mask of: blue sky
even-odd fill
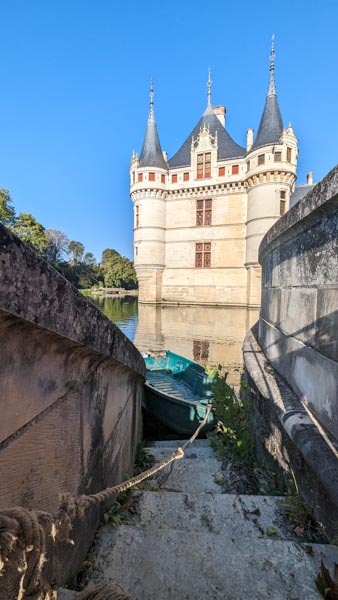
[[[290,120],[300,141],[298,183],[304,183],[308,170],[313,170],[316,182],[337,163],[338,117],[338,3],[334,1],[288,0],[282,2],[252,1],[211,3],[173,0],[167,3],[105,0],[30,1],[4,0],[0,6],[1,36],[0,57],[1,89],[0,104],[0,186],[10,189],[17,211],[31,212],[45,227],[62,230],[72,239],[80,241],[99,258],[104,247],[113,247],[125,256],[132,257],[132,205],[129,195],[129,164],[132,150],[141,151],[148,113],[150,76],[155,80],[155,111],[162,147],[171,156],[179,147],[205,110],[207,69],[210,64],[213,85],[212,103],[227,106],[227,129],[238,143],[245,145],[246,128],[253,127],[257,130],[267,91],[271,33],[276,34],[276,77],[278,98],[285,126]]]

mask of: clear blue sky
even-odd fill
[[[104,247],[113,247],[125,256],[132,257],[132,205],[129,195],[129,164],[132,150],[141,151],[148,113],[150,76],[155,82],[155,111],[162,147],[171,157],[199,119],[205,108],[207,69],[210,64],[213,84],[212,103],[227,105],[227,129],[239,144],[245,145],[245,133],[248,126],[257,129],[267,90],[271,33],[276,34],[276,77],[278,97],[284,123],[291,121],[300,144],[298,183],[305,182],[307,172],[313,169],[316,182],[338,162],[338,3],[333,0],[244,1],[240,2],[161,1],[67,0],[3,0],[0,6],[1,37],[0,56],[1,87],[0,106],[0,186],[10,189],[17,211],[31,212],[45,227],[62,230],[72,239],[80,241],[99,258]]]

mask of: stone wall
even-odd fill
[[[0,334],[1,338],[0,383],[0,510],[18,505],[53,512],[58,508],[61,493],[69,492],[73,494],[92,493],[123,480],[133,469],[136,446],[140,436],[140,400],[145,371],[144,362],[138,351],[122,332],[49,265],[0,224]],[[86,526],[78,529],[75,549],[66,553],[67,561],[63,568],[63,578],[76,569],[82,556],[91,540],[98,522],[99,514],[93,511]]]
[[[259,342],[265,354],[278,373],[284,377],[298,396],[303,400],[338,441],[338,232],[338,167],[336,167],[302,200],[271,228],[261,243],[259,257],[262,268],[262,303],[259,328]]]
[[[288,211],[268,232],[261,243],[259,256],[262,267],[262,300],[259,324],[247,333],[243,348],[245,369],[252,400],[251,425],[260,459],[270,465],[279,465],[282,473],[293,471],[296,475],[299,490],[319,520],[325,524],[327,533],[335,539],[338,534],[338,524],[336,518],[338,507],[338,393],[338,167],[335,167],[309,194]]]

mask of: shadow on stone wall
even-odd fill
[[[122,332],[49,265],[0,224],[0,326],[1,346],[0,379],[0,509],[20,506],[54,512],[59,505],[61,493],[78,494],[93,493],[123,480],[132,472],[136,447],[141,431],[140,401],[145,371],[144,361],[138,351]],[[98,525],[99,511],[92,510],[84,527],[75,528],[75,547],[64,548],[58,567],[64,581],[77,569]]]

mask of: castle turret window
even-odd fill
[[[163,174],[161,174],[161,183],[163,183],[164,185],[165,181],[165,175]]]
[[[238,174],[239,172],[239,165],[232,165],[232,175]]]
[[[196,200],[196,226],[211,225],[212,223],[212,199],[202,200]]]
[[[279,151],[274,153],[274,158],[275,162],[280,162],[281,160],[281,152]]]
[[[265,156],[266,155],[262,154],[258,156],[258,165],[262,165],[265,164]]]
[[[136,205],[135,208],[135,227],[138,228],[139,226],[139,205]]]
[[[225,176],[225,167],[219,167],[219,176]]]
[[[138,182],[142,182],[143,180],[143,173],[138,173]]]
[[[209,268],[211,265],[211,243],[209,242],[204,243],[200,242],[195,244],[195,267],[200,268]]]
[[[155,173],[153,172],[149,172],[149,181],[155,181]]]
[[[208,153],[200,154],[197,155],[197,179],[201,179],[210,177],[211,175],[211,154],[209,151]]]
[[[177,183],[177,174],[173,174],[172,177],[172,183]]]
[[[183,180],[185,181],[189,181],[189,172],[185,172],[183,175]]]
[[[284,215],[286,210],[286,191],[281,191],[280,194],[280,215]]]
[[[287,162],[291,162],[292,156],[292,149],[289,147],[287,147]]]

